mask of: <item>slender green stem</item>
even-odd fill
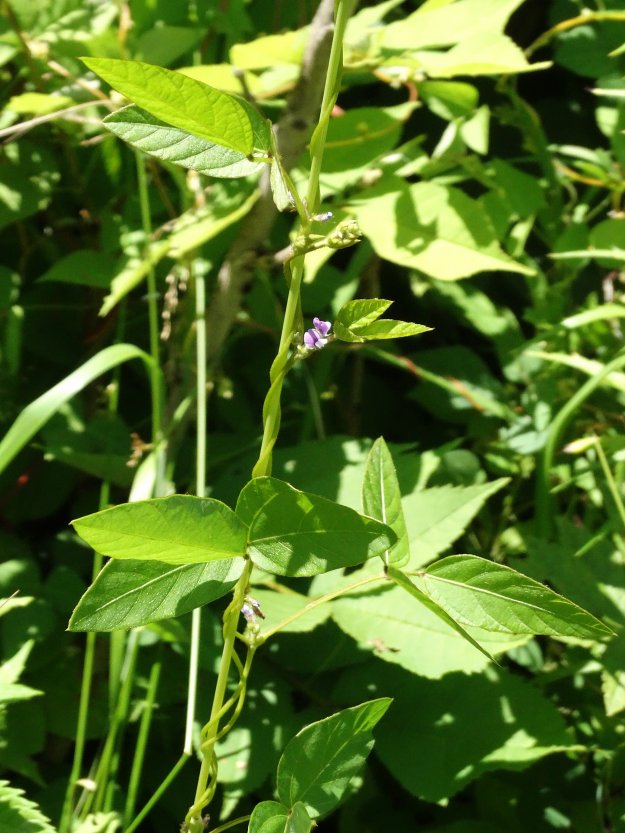
[[[74,791],[81,772],[85,743],[95,651],[96,632],[88,632],[86,640],[85,656],[83,668],[77,725],[76,738],[73,760],[59,825],[59,833],[66,833],[70,830],[73,808]]]
[[[602,446],[601,441],[598,437],[595,446],[597,452],[598,458],[604,474],[622,524],[625,528],[625,509],[619,488],[611,470],[609,463]]]
[[[246,595],[252,564],[248,561],[238,582],[234,589],[233,599],[224,615],[224,644],[209,722],[210,728],[203,744],[203,757],[194,802],[186,817],[189,833],[202,833],[201,806],[206,793],[214,752],[214,745],[218,732],[218,715],[224,704],[233,652],[235,643],[240,611]]]
[[[196,345],[196,494],[200,497],[205,496],[206,488],[207,420],[207,343],[205,319],[206,315],[206,303],[205,280],[202,270],[196,270],[195,281],[195,323]],[[184,751],[191,755],[192,749],[193,726],[195,718],[201,630],[201,608],[197,607],[192,611],[188,688],[184,743]]]
[[[113,715],[100,760],[97,767],[95,779],[97,786],[96,793],[88,796],[83,807],[83,817],[90,811],[92,803],[96,812],[106,809],[113,793],[107,788],[113,786],[114,778],[113,768],[116,748],[121,730],[127,721],[131,695],[134,683],[134,672],[136,659],[138,651],[138,631],[131,631],[127,641],[126,655],[122,672],[122,679],[115,711]]]
[[[319,181],[328,128],[331,116],[340,88],[342,73],[343,44],[345,33],[351,10],[353,4],[351,0],[338,0],[335,15],[335,27],[329,60],[321,107],[320,119],[311,139],[310,143],[311,165],[307,193],[307,207],[310,215],[315,215],[319,202]]]
[[[564,32],[576,27],[592,23],[606,21],[616,21],[621,22],[625,21],[625,12],[621,11],[587,11],[580,15],[561,21],[549,29],[536,39],[525,51],[526,56],[529,57],[537,50],[548,43],[551,39]]]
[[[537,535],[541,538],[548,538],[552,531],[552,519],[553,511],[549,485],[550,472],[552,468],[556,450],[562,434],[578,409],[586,400],[601,384],[609,374],[625,365],[625,349],[623,349],[594,376],[588,379],[560,410],[551,423],[540,463],[537,470],[536,493],[536,509],[535,526]]]
[[[71,770],[64,799],[58,833],[68,833],[71,826],[73,811],[73,802],[76,783],[80,777],[83,761],[86,738],[97,633],[89,632],[86,637],[85,656],[82,675],[75,744]],[[108,410],[111,414],[116,413],[119,399],[119,390],[120,368],[114,370],[112,382],[109,387]],[[110,500],[110,481],[105,481],[101,484],[98,505],[99,510],[107,508]],[[121,342],[125,323],[125,303],[121,308],[116,331],[116,343]],[[96,579],[103,566],[103,556],[95,552],[92,573],[92,583]]]
[[[129,826],[125,828],[124,833],[133,833],[145,818],[176,777],[186,762],[191,758],[184,752],[179,759],[162,782],[141,811],[135,818]]]
[[[218,827],[213,829],[210,833],[223,833],[227,830],[238,825],[246,823],[250,820],[251,816],[247,815],[232,820]]]
[[[136,803],[137,794],[152,720],[161,669],[161,661],[157,660],[152,666],[148,683],[147,691],[140,723],[130,776],[124,812],[124,825],[129,824],[133,816]]]
[[[149,265],[147,276],[147,292],[149,327],[150,354],[153,359],[150,374],[152,422],[152,442],[156,456],[156,471],[155,496],[162,496],[165,483],[165,457],[163,441],[163,408],[164,392],[162,388],[162,375],[160,371],[160,352],[158,298],[154,269],[150,259],[146,258]],[[152,228],[148,186],[144,158],[139,152],[135,152],[141,218],[145,241],[146,253],[152,236]]]

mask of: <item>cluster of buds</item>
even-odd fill
[[[317,317],[313,318],[313,327],[307,330],[303,337],[304,345],[308,350],[317,349],[322,349],[328,342],[331,337],[329,334],[331,327],[331,322],[322,320]]]
[[[258,620],[266,618],[263,612],[259,601],[247,595],[241,609],[241,613],[246,621],[248,629],[256,633],[258,632],[260,626]]]

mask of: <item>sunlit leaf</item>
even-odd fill
[[[229,507],[217,500],[186,495],[173,496],[124,504],[85,516],[72,522],[76,531],[95,551],[113,558],[154,561],[177,565],[198,564],[244,555],[247,528]]]

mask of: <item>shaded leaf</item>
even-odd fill
[[[372,730],[387,710],[391,701],[387,698],[379,698],[345,710],[305,727],[288,743],[279,763],[277,777],[277,788],[280,799],[289,806],[301,801],[305,803],[313,817],[324,816],[338,805],[348,789],[351,780],[358,773],[373,746]]]
[[[448,547],[459,537],[482,507],[488,498],[500,490],[509,483],[509,478],[501,478],[490,483],[464,487],[450,486],[434,487],[404,496],[402,500],[412,555],[410,565],[416,567],[428,562]]]
[[[249,160],[246,154],[196,136],[185,130],[171,126],[134,105],[130,105],[106,117],[103,122],[107,129],[132,146],[165,162],[176,164],[199,173],[216,177],[235,178],[252,175],[262,167],[264,163]]]
[[[179,616],[223,596],[234,586],[242,571],[243,558],[219,560],[203,564],[170,565],[154,561],[113,560],[106,565],[80,600],[73,613],[69,625],[69,631],[107,631],[142,626],[158,620]]]
[[[386,663],[397,664],[416,674],[435,679],[454,671],[470,673],[484,670],[490,664],[487,655],[476,650],[456,629],[422,604],[418,604],[405,590],[387,581],[373,589],[366,587],[335,599],[329,603],[333,618],[342,630],[356,640],[361,650],[370,652]],[[466,627],[466,631],[492,656],[527,641],[527,636],[505,636],[501,634],[490,634],[482,629]],[[343,579],[347,583],[354,583],[360,577],[357,573]]]
[[[557,752],[577,749],[560,712],[533,685],[500,669],[490,667],[487,674],[452,673],[440,680],[430,680],[396,667],[385,666],[381,673],[370,663],[345,673],[335,693],[347,702],[357,691],[366,691],[372,695],[390,695],[394,701],[376,735],[376,753],[401,785],[412,794],[430,801],[441,801],[454,795],[468,783],[489,771],[501,769],[520,770],[545,756]]]

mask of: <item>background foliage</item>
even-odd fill
[[[303,293],[304,316],[331,320],[351,298],[388,298],[395,317],[434,328],[415,339],[333,344],[291,372],[284,391],[282,432],[273,475],[361,512],[366,457],[376,436],[386,437],[396,466],[413,568],[434,564],[425,579],[439,593],[460,562],[440,557],[468,552],[514,568],[562,593],[605,621],[617,634],[606,646],[568,634],[532,637],[522,622],[510,633],[468,631],[499,660],[496,666],[397,586],[346,594],[292,622],[258,652],[241,721],[220,746],[218,811],[224,821],[274,797],[275,769],[288,740],[307,724],[367,699],[394,697],[379,726],[360,790],[320,827],[338,833],[397,829],[470,833],[625,830],[623,726],[625,699],[623,502],[625,358],[622,353],[625,129],[624,0],[428,0],[361,4],[348,29],[343,84],[320,177],[325,210],[357,219],[365,238],[356,248],[309,258]],[[263,396],[278,340],[286,292],[277,253],[288,244],[293,216],[283,212],[254,248],[250,276],[223,316],[220,271],[246,235],[258,196],[256,167],[241,153],[218,159],[144,123],[135,108],[118,113],[123,101],[78,58],[130,58],[185,72],[226,92],[248,93],[275,122],[297,77],[316,3],[211,2],[9,1],[0,22],[0,70],[4,84],[0,122],[0,419],[6,433],[0,447],[0,596],[8,599],[0,609],[0,828],[52,831],[61,814],[76,735],[85,635],[64,632],[74,607],[91,580],[92,555],[68,525],[73,518],[153,492],[154,368],[150,363],[150,299],[157,291],[167,480],[178,494],[194,491],[195,277],[205,274],[209,290],[209,438],[206,458],[210,496],[233,506],[258,454]],[[138,800],[146,800],[171,767],[182,746],[192,603],[180,617],[96,638],[83,779],[97,775],[90,762],[108,760],[106,789],[77,793],[91,833],[114,833],[127,802],[132,760],[146,712],[152,717]],[[260,574],[255,592],[272,626],[354,577],[338,571],[295,581]],[[220,646],[221,599],[205,612],[200,662],[199,709],[207,708]],[[155,832],[176,830],[195,782],[187,767],[145,822]],[[141,170],[134,152],[119,136],[148,154],[149,217],[141,210]],[[309,164],[305,153],[292,161],[292,178],[302,182]],[[109,629],[132,624],[127,610],[114,610]],[[110,749],[104,742],[112,720],[118,729]],[[90,611],[84,608],[77,626],[88,630]],[[244,179],[204,177],[243,171]]]

